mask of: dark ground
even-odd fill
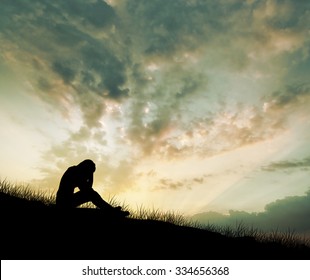
[[[100,210],[79,208],[64,212],[54,208],[43,207],[39,202],[37,205],[12,199],[8,200],[4,194],[0,194],[1,228],[1,248],[0,253],[1,259],[48,259],[55,260],[61,259],[84,260],[102,260],[113,259],[118,260],[143,259],[166,260],[164,259],[183,260],[271,260],[275,259],[284,260],[295,260],[310,259],[310,247],[303,246],[292,248],[273,243],[264,244],[256,241],[252,238],[229,238],[219,234],[196,228],[180,226],[164,222],[148,220],[140,220],[128,218],[113,218],[105,216]]]

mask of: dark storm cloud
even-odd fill
[[[276,49],[278,37],[284,38],[289,37],[293,34],[298,34],[305,36],[309,22],[307,15],[309,4],[305,1],[296,3],[296,1],[251,1],[211,1],[168,1],[160,0],[148,1],[138,0],[136,1],[125,1],[125,9],[130,16],[130,26],[139,31],[136,36],[132,34],[132,44],[142,52],[148,58],[158,57],[170,61],[179,57],[186,51],[193,53],[210,53],[216,59],[208,61],[222,66],[237,69],[244,69],[250,61],[249,52],[268,53]]]
[[[279,11],[272,16],[268,18],[267,23],[270,26],[277,29],[296,29],[296,31],[300,31],[300,28],[305,31],[307,28],[307,26],[303,26],[304,21],[307,20],[305,11],[309,8],[309,2],[306,0],[302,0],[297,2],[293,0],[287,0],[283,1],[281,0],[272,1],[279,7]],[[268,2],[264,1],[256,1],[258,5],[262,2],[262,5],[268,5]]]
[[[278,91],[273,93],[272,97],[275,98],[275,104],[279,106],[286,106],[291,104],[295,104],[298,102],[302,102],[304,96],[305,97],[310,96],[310,85],[304,83],[302,84],[289,85],[282,91]]]
[[[131,35],[131,45],[143,55],[143,60],[165,65],[160,71],[162,75],[160,81],[156,74],[150,76],[155,80],[147,81],[143,63],[136,65],[135,76],[142,83],[136,88],[140,99],[132,109],[131,122],[129,133],[130,138],[141,146],[147,155],[152,153],[169,155],[208,154],[217,152],[210,150],[210,145],[200,145],[198,150],[193,147],[172,145],[179,139],[173,135],[166,135],[171,127],[177,127],[183,130],[183,134],[190,134],[195,135],[196,131],[207,136],[205,143],[223,143],[228,145],[221,150],[227,150],[270,138],[283,129],[285,125],[285,118],[280,113],[277,117],[269,111],[266,115],[259,106],[253,109],[255,113],[249,117],[249,125],[240,125],[240,121],[244,116],[238,110],[232,119],[218,127],[217,116],[208,111],[209,99],[213,99],[212,92],[208,91],[208,75],[204,74],[206,68],[211,68],[216,72],[219,68],[228,69],[232,71],[243,70],[251,63],[250,54],[269,56],[284,54],[288,51],[293,51],[302,45],[307,30],[304,26],[309,21],[306,16],[309,4],[305,2],[297,4],[293,1],[278,2],[258,1],[249,2],[241,1],[159,1],[137,1],[119,2],[128,13],[131,20],[129,26],[140,31]],[[151,99],[160,108],[147,125],[139,116],[143,115],[144,104]],[[189,111],[189,104],[195,100],[206,103],[204,111]],[[183,57],[186,52],[198,58],[198,62],[192,64]],[[205,132],[196,128],[195,123],[205,123]],[[208,133],[214,126],[220,132],[216,135]],[[175,88],[186,80],[184,91]],[[196,99],[195,92],[206,99]],[[205,121],[207,115],[211,116],[211,120]],[[190,81],[194,81],[194,85],[191,89]],[[285,46],[289,42],[287,47],[282,47],[282,40]],[[154,90],[150,90],[148,86],[153,86]],[[191,99],[187,98],[185,93],[189,94]],[[172,80],[174,87],[169,86]],[[173,69],[170,65],[177,65]],[[224,114],[226,108],[222,108]]]
[[[97,1],[69,0],[67,1],[60,1],[59,6],[60,4],[61,10],[65,13],[63,14],[68,14],[73,15],[76,19],[80,20],[84,24],[90,24],[94,27],[101,28],[114,25],[115,24],[116,18],[115,12],[114,12],[113,8],[103,1]]]
[[[221,36],[230,32],[235,22],[231,21],[232,15],[240,9],[246,8],[242,2],[238,1],[233,1],[218,3],[221,1],[167,1],[163,0],[147,1],[140,0],[136,1],[127,1],[126,9],[132,17],[132,24],[139,31],[139,35],[145,40],[142,41],[144,54],[148,56],[161,56],[165,57],[172,54],[175,55],[185,50],[190,51],[194,51],[200,48],[202,42],[210,42],[210,46],[217,35]],[[208,48],[208,44],[202,46]]]
[[[85,46],[81,49],[81,55],[83,62],[85,68],[93,71],[94,72],[88,71],[85,77],[85,72],[82,72],[82,78],[84,83],[87,87],[96,91],[100,95],[112,98],[113,99],[117,99],[127,95],[129,90],[123,87],[126,80],[125,67],[121,61],[109,50],[105,48],[103,44],[100,44],[97,40],[97,44],[89,44]],[[95,79],[97,74],[100,78],[98,82],[94,84]],[[91,79],[91,84],[85,82],[89,81]]]
[[[277,200],[274,202],[267,204],[263,212],[255,213],[250,213],[243,211],[230,211],[228,216],[215,212],[207,212],[194,215],[192,218],[206,224],[211,224],[222,226],[229,226],[233,228],[240,223],[243,223],[244,225],[266,231],[273,231],[277,230],[286,232],[290,230],[296,233],[301,234],[307,233],[308,235],[310,231],[310,222],[309,218],[310,212],[310,190],[303,196],[292,196]]]
[[[290,160],[291,161],[287,160],[285,161],[274,162],[262,168],[263,170],[268,171],[273,171],[290,170],[294,170],[307,169],[307,171],[310,167],[310,157],[307,157],[301,160],[294,160],[296,161]]]
[[[211,10],[205,5],[194,6],[187,5],[187,2],[177,1],[170,1],[156,0],[151,2],[141,1],[128,1],[127,6],[128,12],[133,16],[135,27],[140,29],[143,37],[145,38],[144,53],[147,55],[164,55],[174,53],[180,48],[186,48],[190,42],[191,38],[197,41],[197,35],[205,33],[204,30],[204,22],[200,22],[201,18],[205,11]],[[193,41],[191,44],[195,47],[197,47]],[[186,37],[191,34],[193,36]]]
[[[70,93],[77,104],[84,113],[87,123],[94,123],[98,120],[90,121],[89,111],[85,104],[85,96],[89,96],[90,100],[96,100],[102,107],[104,113],[103,99],[93,98],[93,94],[106,98],[119,99],[128,94],[128,89],[123,87],[126,81],[125,66],[120,53],[113,45],[116,39],[111,30],[117,26],[117,18],[112,8],[103,1],[42,1],[29,2],[19,1],[5,1],[2,5],[0,32],[7,48],[6,52],[10,52],[10,45],[17,46],[15,56],[26,63],[31,60],[41,61],[41,70],[37,73],[31,72],[30,83],[37,87],[37,94],[42,97],[50,94],[50,97],[44,97],[44,100],[54,100],[51,104],[62,106],[60,95],[64,93],[53,94],[39,91],[47,90],[56,86],[52,73],[61,78],[64,84],[71,88]],[[104,38],[97,38],[98,33],[105,34]],[[85,95],[81,99],[79,95]],[[59,91],[64,90],[58,87]]]
[[[73,81],[74,78],[76,74],[74,70],[69,66],[64,63],[58,62],[54,62],[52,66],[52,68],[56,73],[60,75],[65,83],[68,84]]]
[[[247,117],[238,112],[229,120],[219,121],[226,112],[224,106],[219,106],[221,113],[214,112],[213,103],[222,102],[231,94],[225,92],[219,97],[209,88],[210,72],[219,77],[217,83],[226,83],[221,71],[235,73],[244,71],[263,57],[266,63],[279,62],[285,53],[306,52],[304,45],[307,35],[309,1],[232,1],[194,0],[184,1],[146,0],[111,1],[114,5],[99,0],[81,1],[51,1],[43,0],[25,1],[1,1],[0,18],[1,50],[13,56],[18,63],[24,64],[25,74],[39,96],[47,103],[65,113],[77,105],[83,116],[83,127],[100,127],[100,118],[107,113],[106,100],[113,100],[126,105],[124,115],[124,128],[128,142],[138,147],[142,155],[171,156],[196,153],[205,155],[231,149],[268,138],[276,133],[282,124],[282,119],[278,120],[267,117],[261,112],[261,108],[255,108],[248,125],[241,125],[241,119]],[[296,89],[295,93],[281,92],[272,96],[279,106],[308,94],[300,89]],[[188,145],[180,145],[183,135],[193,135],[187,139],[194,141],[200,137],[201,141],[193,148]],[[178,134],[172,134],[171,130],[178,130]],[[218,143],[224,143],[223,147],[217,147]],[[210,147],[210,143],[215,143],[215,147]]]
[[[157,0],[153,1],[128,1],[126,7],[127,12],[130,14],[131,20],[130,24],[132,28],[139,31],[137,36],[133,35],[131,38],[133,47],[140,51],[147,60],[156,60],[174,63],[184,61],[184,54],[188,53],[200,56],[207,53],[213,58],[204,67],[214,67],[210,65],[215,62],[217,66],[222,65],[232,67],[236,69],[245,66],[248,60],[246,55],[232,39],[240,34],[235,31],[238,27],[234,18],[234,13],[239,14],[243,17],[243,5],[241,3],[237,4],[227,1],[222,5],[215,1],[172,1]],[[241,7],[241,12],[237,10]],[[199,73],[197,68],[195,73]],[[230,41],[229,46],[226,42]]]

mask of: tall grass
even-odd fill
[[[180,226],[184,226],[208,230],[212,232],[216,232],[228,237],[238,238],[246,237],[250,237],[260,242],[271,242],[286,246],[287,247],[297,247],[303,245],[310,247],[310,239],[307,237],[298,235],[294,230],[289,229],[285,232],[281,232],[277,229],[267,232],[254,227],[245,225],[242,221],[236,222],[235,227],[229,226],[219,226],[212,224],[203,224],[197,221],[187,217],[179,213],[171,211],[162,211],[158,209],[148,209],[142,206],[137,207],[136,210],[131,209],[128,205],[123,202],[118,201],[115,196],[107,198],[107,202],[113,206],[121,206],[123,210],[126,210],[130,212],[130,218],[144,220],[153,220],[167,222]],[[34,191],[29,185],[19,184],[13,184],[5,180],[0,180],[0,192],[11,196],[30,201],[43,203],[48,206],[55,205],[55,192],[50,192]],[[81,208],[96,208],[92,203],[86,203],[81,206]]]
[[[265,231],[257,228],[252,225],[246,225],[241,221],[236,221],[235,227],[229,226],[217,226],[213,224],[209,224],[201,227],[207,230],[220,233],[225,236],[235,238],[249,237],[254,239],[259,242],[264,243],[274,243],[285,246],[285,247],[296,248],[301,246],[305,246],[310,247],[310,240],[308,236],[298,234],[293,230],[289,228],[284,232],[276,229],[269,231]]]
[[[55,203],[55,193],[51,192],[43,192],[38,190],[38,191],[33,190],[29,185],[18,183],[15,184],[11,183],[6,180],[0,180],[0,193],[8,194],[9,195],[13,197],[19,198],[31,202],[40,202],[48,206],[50,205],[54,205]]]
[[[178,225],[183,226],[199,227],[199,223],[191,220],[180,213],[179,213],[172,211],[162,211],[158,209],[152,208],[153,209],[148,209],[142,206],[138,206],[135,210],[131,208],[128,204],[125,204],[125,202],[121,202],[117,200],[115,196],[111,196],[113,197],[109,197],[107,201],[113,206],[121,206],[123,210],[131,212],[130,213],[130,217],[134,219],[147,220],[155,220],[160,221],[167,222]]]

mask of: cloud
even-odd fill
[[[119,165],[121,156],[125,156],[133,163],[144,157],[165,158],[182,158],[194,155],[206,157],[272,138],[287,128],[290,116],[295,114],[299,105],[309,106],[309,86],[303,81],[297,83],[285,69],[290,66],[293,55],[296,69],[306,59],[308,47],[309,3],[305,1],[195,1],[166,1],[162,0],[146,1],[135,0],[131,1],[57,1],[36,0],[32,1],[6,1],[1,4],[0,19],[1,52],[6,64],[24,78],[28,91],[50,106],[52,112],[60,112],[64,118],[74,123],[74,128],[67,129],[67,140],[50,146],[49,153],[79,161],[78,155],[89,154],[103,164],[112,161]],[[170,182],[170,187],[178,186],[183,182]],[[289,85],[283,90],[280,85],[283,80]],[[111,113],[111,104],[120,108]],[[68,165],[68,160],[62,159]]]
[[[310,167],[310,157],[305,157],[304,159],[298,160],[288,160],[276,162],[274,162],[268,165],[263,167],[262,170],[266,171],[291,170],[309,169]]]
[[[235,227],[240,222],[247,226],[251,226],[260,230],[271,231],[279,230],[281,232],[293,231],[298,234],[309,234],[310,230],[309,213],[310,215],[310,190],[303,196],[291,196],[280,199],[266,205],[264,212],[254,213],[250,213],[243,211],[229,211],[229,215],[225,215],[215,212],[207,212],[194,215],[191,217],[202,223],[214,225]]]
[[[88,24],[93,27],[100,28],[104,28],[113,26],[117,19],[113,8],[103,1],[90,1],[86,2],[81,0],[77,1],[73,0],[70,0],[65,2],[59,2],[58,5],[60,5],[63,12],[64,13],[72,15],[76,20],[80,20],[82,24]]]
[[[155,188],[152,188],[152,191],[173,190],[177,190],[186,189],[190,190],[196,186],[204,183],[205,177],[207,177],[207,175],[201,175],[203,176],[196,177],[192,177],[190,176],[187,178],[176,180],[168,178],[161,178],[157,180],[158,181],[154,183]]]
[[[73,81],[74,78],[76,74],[74,70],[70,66],[65,64],[66,63],[58,62],[57,61],[53,63],[52,68],[63,80],[66,84],[68,84]]]
[[[171,189],[176,190],[184,187],[184,182],[178,181],[175,182],[170,179],[161,179],[159,183],[160,183],[160,186],[155,189]]]
[[[131,15],[132,25],[140,31],[139,35],[145,40],[140,40],[136,43],[142,44],[145,54],[151,56],[161,56],[166,58],[171,54],[175,55],[176,53],[191,50],[200,50],[201,45],[209,51],[213,46],[215,42],[221,50],[221,55],[225,55],[225,59],[229,57],[229,53],[234,53],[236,57],[232,58],[235,62],[243,63],[241,58],[246,59],[246,55],[240,49],[238,50],[239,44],[246,43],[243,47],[245,51],[252,46],[262,49],[276,48],[277,44],[277,39],[281,35],[286,42],[290,42],[290,36],[295,33],[300,34],[307,32],[303,24],[307,21],[306,11],[309,5],[304,2],[297,5],[292,1],[281,2],[259,1],[248,2],[232,1],[203,1],[169,2],[161,0],[156,0],[151,3],[143,1],[129,1],[124,4],[126,10]],[[225,39],[231,39],[229,46],[224,44]],[[161,12],[158,13],[159,8]],[[283,30],[287,32],[280,32]]]
[[[310,85],[308,84],[296,84],[292,85],[287,85],[284,91],[277,91],[272,94],[272,97],[274,97],[274,105],[279,106],[283,106],[283,107],[296,104],[296,103],[300,103],[304,101],[307,96],[309,99],[310,93]]]
[[[103,103],[103,98],[119,99],[127,95],[128,91],[124,86],[126,81],[125,66],[115,48],[111,47],[111,42],[115,40],[111,31],[117,24],[117,18],[112,8],[103,1],[91,1],[86,3],[82,1],[69,1],[65,3],[58,1],[51,3],[47,1],[34,1],[30,3],[5,3],[3,12],[1,33],[5,35],[4,42],[8,49],[12,46],[16,46],[14,56],[20,60],[18,67],[23,67],[24,73],[21,74],[27,77],[35,93],[56,108],[62,107],[61,97],[68,94],[75,105],[79,106],[84,115],[86,123],[93,126],[98,120],[98,116],[89,114],[89,107],[85,99],[96,100],[99,106]],[[107,38],[97,38],[99,29]],[[104,112],[104,106],[101,105],[101,116]],[[27,66],[34,62],[32,69]],[[59,93],[53,95],[55,91]]]

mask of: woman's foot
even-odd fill
[[[122,207],[120,206],[114,207],[115,211],[116,209],[116,214],[121,216],[125,217],[129,215],[131,214],[129,213],[131,212],[122,210]]]

